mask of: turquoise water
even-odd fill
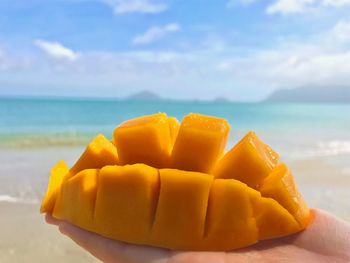
[[[302,191],[311,206],[319,207],[329,210],[350,221],[349,191],[350,179],[349,161],[350,157],[350,105],[302,104],[235,103],[203,102],[177,102],[173,101],[147,102],[100,100],[0,99],[0,202],[39,203],[46,188],[50,169],[59,159],[63,159],[71,166],[78,159],[86,144],[96,134],[101,132],[111,138],[114,127],[124,120],[138,116],[163,111],[180,119],[189,112],[195,112],[223,117],[228,119],[231,125],[230,147],[250,130],[255,130],[260,137],[280,154],[282,158],[292,169]]]
[[[40,99],[10,99],[0,99],[0,147],[42,147],[54,145],[83,145],[94,135],[101,132],[110,137],[115,126],[122,121],[138,116],[163,111],[181,120],[183,116],[190,112],[195,112],[223,117],[228,119],[231,125],[231,142],[237,141],[241,137],[249,130],[255,130],[261,137],[281,151],[288,154],[307,149],[311,151],[316,150],[345,152],[350,151],[350,105],[342,104],[294,104],[248,103],[208,102],[189,102],[167,101],[152,102],[104,100]]]

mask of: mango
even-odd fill
[[[310,212],[308,207],[306,203],[298,190],[291,172],[285,164],[280,164],[274,168],[269,175],[263,182],[259,190],[264,197],[269,197],[274,199],[293,215],[302,228],[303,227],[307,226],[310,220]]]
[[[261,141],[254,132],[250,132],[245,135],[243,139],[222,157],[218,162],[213,173],[216,178],[236,179],[255,189],[257,189],[264,178],[266,178],[272,170],[278,164],[279,155],[268,146]]]
[[[180,124],[178,120],[174,117],[169,117],[168,119],[170,132],[171,144],[172,145],[174,145],[175,141],[177,137],[180,126]]]
[[[67,180],[62,184],[61,191],[57,199],[53,212],[53,216],[59,219],[65,220],[69,222],[73,222],[83,228],[90,231],[95,231],[95,229],[93,221],[94,215],[97,186],[98,176],[99,170],[95,169],[87,169],[80,172]]]
[[[107,139],[103,134],[99,134],[90,142],[81,156],[78,160],[73,166],[70,170],[71,176],[85,169],[100,168],[106,165],[118,164],[118,155],[117,150],[113,143]]]
[[[246,185],[236,180],[230,179],[215,179],[213,185],[212,184],[208,205],[206,228],[206,232],[205,236],[207,249],[224,250],[230,250],[244,246],[252,245],[258,241],[258,230],[255,219],[253,216],[254,211],[249,193]]]
[[[311,223],[310,210],[298,190],[291,172],[285,164],[278,163],[279,155],[258,138],[254,132],[250,132],[235,146],[225,154],[223,152],[229,131],[229,124],[223,119],[197,114],[188,114],[181,123],[163,113],[159,113],[127,121],[115,129],[112,143],[102,135],[98,135],[88,146],[76,164],[70,170],[62,160],[52,169],[47,191],[40,208],[40,213],[51,213],[54,217],[109,238],[135,244],[147,245],[178,250],[198,250],[227,251],[249,246],[263,240],[281,237],[302,231]]]
[[[51,176],[50,176],[46,194],[45,195],[42,202],[40,210],[41,213],[51,213],[53,210],[57,197],[57,192],[60,190],[63,179],[66,175],[69,172],[68,167],[65,162],[61,159],[51,170]]]
[[[255,216],[257,224],[257,228],[259,229],[259,233],[258,237],[260,241],[261,240],[270,239],[287,235],[292,234],[301,230],[301,228],[298,223],[292,215],[276,201],[270,198],[260,198],[254,205]]]
[[[207,173],[211,171],[217,160],[222,154],[228,138],[230,127],[225,119],[191,113],[190,115],[185,116],[180,127],[176,141],[173,148],[171,166],[177,169]]]
[[[97,193],[95,215],[95,223],[99,232],[108,237],[115,238],[128,242],[139,243],[144,243],[150,232],[153,223],[159,192],[159,177],[158,170],[149,166],[142,164],[133,164],[135,165],[115,166],[107,166],[101,169],[98,184],[99,188]]]
[[[157,246],[163,246],[175,249],[185,249],[200,242],[203,236],[205,223],[206,212],[211,184],[213,181],[213,177],[209,175],[196,172],[191,172],[172,169],[160,169],[160,187],[159,198],[151,235],[150,242]]]
[[[149,115],[127,121],[123,123],[114,130],[114,142],[117,148],[121,165],[129,164],[142,163],[150,165],[157,168],[161,168],[166,167],[169,163],[169,159],[173,144],[173,140],[170,136],[175,136],[176,130],[176,124],[174,120],[170,120],[171,124],[169,124],[168,116],[164,113],[159,113],[157,114]]]

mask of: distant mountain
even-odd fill
[[[134,94],[130,95],[125,98],[125,100],[129,100],[146,101],[155,101],[162,100],[162,98],[156,94],[150,91],[144,90],[146,91],[141,91]]]
[[[229,100],[228,98],[223,96],[220,96],[215,98],[214,97],[213,102],[218,102],[219,103],[220,102],[225,103],[226,102],[230,102],[230,98]]]
[[[313,87],[305,87],[289,89],[282,89],[274,91],[265,101],[274,102],[308,102],[331,103],[350,103],[350,86],[325,86],[319,87],[315,86]]]

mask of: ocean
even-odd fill
[[[45,190],[50,168],[58,159],[65,159],[69,164],[73,164],[83,150],[85,145],[98,133],[102,133],[111,138],[113,130],[120,122],[138,116],[160,112],[164,112],[181,120],[189,112],[200,113],[227,118],[231,125],[231,133],[228,149],[250,130],[254,130],[260,138],[281,154],[283,161],[290,165],[301,188],[310,199],[313,206],[319,206],[332,211],[345,218],[350,219],[350,202],[344,200],[350,200],[350,165],[350,104],[304,104],[282,103],[248,103],[185,101],[154,101],[156,102],[80,99],[46,99],[2,98],[0,102],[0,202],[25,202],[34,203],[40,200]],[[332,200],[339,204],[333,207],[324,200]]]
[[[157,112],[164,112],[181,120],[183,116],[190,112],[206,114],[225,118],[231,123],[231,144],[238,141],[248,130],[253,130],[268,143],[288,157],[296,158],[307,155],[336,155],[350,152],[350,104],[334,104],[250,103],[210,102],[196,102],[164,101],[148,102],[138,101],[51,99],[0,99],[0,147],[21,148],[59,146],[77,146],[86,144],[96,133],[103,133],[110,138],[116,125],[125,120],[142,115],[151,114]]]

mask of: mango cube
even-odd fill
[[[297,188],[293,177],[288,167],[284,164],[280,164],[275,167],[268,177],[263,181],[261,186],[259,190],[264,197],[269,197],[274,199],[293,215],[299,224],[304,227],[309,223],[310,217],[310,212],[308,207],[300,193]]]
[[[170,132],[170,127],[167,115],[164,113],[159,113],[153,115],[145,116],[127,121],[123,123],[114,130],[114,142],[117,147],[121,166],[122,165],[128,164],[143,163],[158,168],[166,167],[168,165],[169,159],[173,144]],[[176,128],[174,126],[174,133]]]
[[[230,126],[225,119],[191,113],[184,118],[180,127],[176,141],[173,148],[171,165],[173,168],[190,171],[194,171],[206,173],[210,173],[217,160],[222,154],[228,138]]]
[[[271,198],[262,198],[257,201],[254,207],[256,220],[259,231],[259,240],[271,239],[287,235],[292,234],[301,230],[301,228],[298,223],[292,215],[276,201]]]
[[[99,170],[95,169],[85,169],[69,179],[64,181],[59,195],[56,202],[53,213],[54,217],[70,222],[74,222],[81,227],[87,230],[92,231],[96,231],[94,225],[94,213],[96,196],[97,188],[98,176]]]
[[[137,243],[144,243],[151,229],[153,221],[158,197],[159,185],[159,177],[157,169],[151,167],[143,164],[133,164],[135,165],[117,166],[107,166],[101,169],[99,176],[95,215],[95,224],[100,232],[109,237],[117,237],[121,240]]]
[[[65,162],[61,160],[51,169],[51,173],[48,184],[47,191],[43,199],[40,210],[41,213],[51,213],[53,210],[54,206],[56,202],[58,192],[60,191],[61,185],[65,176],[67,175],[69,171],[67,166]]]
[[[210,189],[213,180],[213,176],[196,172],[183,171],[172,169],[160,169],[160,190],[158,203],[153,227],[151,237],[151,243],[160,246],[160,245],[177,249],[183,249],[190,245],[199,244],[204,234],[206,212]]]
[[[178,120],[174,117],[169,117],[168,119],[170,131],[170,134],[172,145],[174,144],[177,137],[180,126],[180,124]]]
[[[216,179],[212,186],[208,206],[205,241],[208,248],[220,248],[224,250],[230,250],[236,248],[253,244],[257,242],[258,235],[258,231],[253,214],[253,209],[250,195],[246,185],[238,181],[231,179]],[[259,192],[255,194],[259,196]]]
[[[118,157],[117,150],[113,143],[107,139],[103,134],[99,134],[91,141],[81,156],[78,160],[73,166],[70,170],[70,174],[73,175],[85,169],[101,168],[106,165],[111,165],[118,164]]]
[[[254,132],[249,132],[243,139],[222,157],[218,162],[213,173],[216,178],[232,178],[240,181],[255,189],[257,189],[264,178],[266,178],[278,162],[279,157],[277,153],[259,139]]]

